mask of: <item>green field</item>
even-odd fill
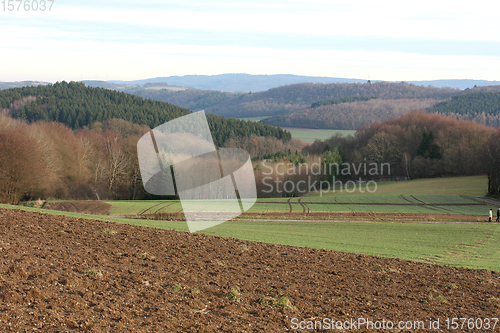
[[[263,116],[261,117],[253,117],[237,118],[239,119],[249,121],[258,122],[264,119],[270,118],[272,116]]]
[[[297,221],[230,221],[203,231],[204,234],[235,238],[261,242],[318,248],[340,251],[411,260],[447,265],[495,270],[500,271],[500,224],[471,224],[425,223],[327,221],[302,222]]]
[[[200,233],[262,242],[325,249],[426,262],[438,264],[500,271],[500,224],[477,223],[473,224],[376,222],[332,221],[264,221],[230,221],[205,230]],[[96,219],[106,221],[182,231],[188,230],[185,222],[142,220],[118,218],[56,211],[7,205],[0,205],[0,208],[13,208],[79,218]]]
[[[448,195],[471,196],[481,197],[487,194],[487,176],[470,176],[468,177],[449,177],[425,179],[420,179],[408,181],[389,181],[377,183],[376,195],[412,195],[416,196],[421,195]],[[341,191],[339,190],[327,192],[323,191],[321,196],[341,196],[360,195],[362,191],[367,190],[363,186],[360,190],[359,186],[351,193],[345,190]],[[315,193],[311,193],[310,196],[320,196],[319,192]]]
[[[167,86],[166,86],[149,86],[144,89],[149,90],[161,90],[178,91],[183,91],[187,89],[186,87]]]
[[[323,129],[315,129],[293,128],[282,128],[288,131],[292,134],[292,138],[301,140],[307,143],[312,143],[316,140],[325,140],[330,138],[334,135],[339,134],[343,136],[354,135],[356,131],[354,130],[345,130]]]
[[[378,183],[377,191],[371,194],[366,192],[364,188],[358,188],[350,193],[344,190],[316,193],[300,198],[259,198],[256,203],[248,212],[253,213],[289,212],[292,207],[292,212],[301,213],[304,209],[302,205],[306,206],[306,211],[331,213],[338,212],[395,213],[442,214],[450,214],[486,216],[491,206],[485,204],[472,199],[469,197],[482,197],[486,191],[485,185],[487,181],[486,176],[475,176],[473,177],[441,178],[406,181],[391,181]],[[112,205],[111,215],[116,216],[162,213],[177,213],[182,212],[182,207],[179,201],[106,201]]]
[[[500,271],[500,224],[486,223],[464,223],[355,221],[343,220],[263,220],[240,220],[230,221],[202,231],[203,234],[237,238],[255,241],[318,248],[427,262],[432,263]],[[332,192],[322,196],[316,193],[300,198],[276,198],[260,199],[248,212],[288,212],[291,206],[293,212],[302,212],[304,203],[312,212],[365,212],[398,213],[461,214],[486,216],[488,210],[493,207],[469,198],[471,196],[483,196],[485,192],[486,176],[470,177],[426,179],[403,182],[380,182],[376,194],[362,193],[358,190],[351,193]],[[183,210],[180,201],[106,201],[112,205],[111,215],[118,216],[148,214],[156,212],[179,212]],[[81,218],[86,218],[182,231],[188,231],[186,222],[145,220],[81,214],[5,205],[0,205],[0,208],[16,208]]]
[[[284,127],[283,129],[289,131],[294,139],[299,139],[307,143],[312,143],[316,140],[325,140],[330,138],[336,134],[341,134],[342,136],[353,135],[357,132],[354,130],[346,130],[324,129],[318,129],[296,128],[288,128]],[[270,118],[270,116],[264,116],[260,117],[255,117],[237,118],[242,120],[259,122],[264,119]]]

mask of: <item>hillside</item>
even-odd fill
[[[377,121],[383,121],[394,118],[411,111],[424,109],[438,102],[432,99],[372,99],[367,101],[346,102],[337,104],[319,106],[314,108],[303,109],[290,114],[276,116],[262,120],[261,122],[275,126],[305,128],[354,130]]]
[[[212,90],[203,90],[167,84],[163,82],[140,84],[118,84],[101,81],[83,81],[87,86],[94,87],[98,87],[120,91],[127,93],[133,94],[140,97],[161,101],[187,108],[193,111],[199,111],[218,104],[226,100],[237,96],[237,94],[227,92]]]
[[[40,120],[45,121],[56,121],[75,129],[113,118],[123,119],[137,124],[146,125],[153,128],[170,120],[190,113],[190,110],[172,104],[139,97],[121,92],[100,88],[85,87],[83,83],[69,82],[71,83],[62,82],[52,85],[9,89],[0,91],[0,110],[5,114],[32,122]],[[215,143],[220,146],[231,137],[256,135],[261,136],[269,136],[288,141],[291,137],[290,133],[274,127],[257,123],[253,123],[211,115],[207,116]]]
[[[254,92],[265,91],[269,89],[292,84],[313,82],[316,83],[330,83],[334,82],[347,83],[365,82],[365,80],[327,77],[300,76],[287,74],[263,75],[256,75],[237,73],[235,74],[205,75],[192,75],[180,76],[160,77],[141,80],[129,81],[108,81],[117,84],[128,84],[132,85],[164,82],[172,85],[176,85],[194,88],[204,90],[213,90],[236,93],[241,92]]]
[[[156,89],[148,89],[147,84],[144,89],[137,90],[130,93],[143,97],[166,102],[180,106],[195,111],[203,110],[216,105],[238,95],[226,92],[210,90],[202,90],[190,88],[180,90],[170,89]]]
[[[493,86],[491,87],[484,87],[471,89],[459,95],[453,97],[449,100],[439,103],[427,109],[429,112],[441,114],[458,119],[475,121],[484,125],[496,127],[500,127],[500,92],[497,86]]]
[[[34,81],[17,81],[15,82],[0,82],[0,90],[12,88],[18,88],[26,86],[32,86],[45,85],[50,84],[46,82]]]
[[[440,100],[446,99],[460,92],[458,89],[425,87],[404,83],[377,82],[372,84],[368,83],[360,84],[361,83],[350,84],[346,83],[334,84],[317,84],[307,83],[290,85],[272,89],[263,92],[241,95],[236,98],[230,99],[205,110],[206,112],[233,117],[249,117],[272,116],[282,114],[287,114],[310,107],[313,102],[328,99],[355,96],[370,96],[391,99],[430,98]]]
[[[332,77],[304,76],[285,74],[261,75],[244,74],[199,75],[194,75],[161,77],[151,78],[142,80],[124,81],[113,80],[108,82],[120,85],[142,85],[150,83],[156,83],[164,82],[169,84],[188,87],[205,90],[215,90],[229,92],[258,92],[286,85],[302,83],[365,83],[367,79],[359,79]],[[430,86],[440,88],[449,87],[459,89],[471,88],[475,86],[482,86],[500,84],[500,81],[475,80],[467,79],[445,79],[441,80],[411,81],[404,81],[408,83],[425,87]]]

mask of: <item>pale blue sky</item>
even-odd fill
[[[489,1],[432,1],[424,0],[412,3],[400,1],[278,1],[189,1],[69,1],[55,0],[50,12],[7,11],[0,2],[0,81],[38,80],[47,81],[92,79],[103,80],[132,80],[174,75],[238,73],[263,74],[289,74],[383,80],[475,79],[500,80],[500,4]]]

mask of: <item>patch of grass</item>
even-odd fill
[[[434,298],[430,298],[431,301],[438,301],[442,303],[449,303],[447,299],[444,296],[440,295]]]
[[[165,288],[168,288],[178,292],[183,292],[184,290],[184,288],[179,284],[173,284],[175,285],[170,285]]]
[[[147,253],[148,252],[145,252],[141,254],[140,257],[144,259],[155,259],[155,256]]]
[[[92,277],[99,277],[103,276],[103,272],[101,270],[95,269],[88,269],[84,271],[83,270],[82,274]]]
[[[232,288],[229,293],[225,294],[224,297],[228,298],[228,299],[233,301],[240,302],[242,298],[241,294],[238,290],[237,288]]]
[[[101,231],[104,233],[113,234],[117,234],[117,231],[115,230],[109,229],[105,229]]]
[[[288,131],[289,131],[294,139],[299,139],[307,143],[314,143],[315,140],[325,140],[330,138],[334,135],[339,134],[343,136],[354,135],[356,131],[354,130],[346,130],[324,129],[318,129],[296,128],[283,128]]]
[[[259,300],[258,305],[262,307],[268,307],[266,306],[275,307],[281,307],[285,309],[295,309],[295,306],[293,306],[289,298],[285,296],[282,296],[276,299],[277,298],[265,296]]]

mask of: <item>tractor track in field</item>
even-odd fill
[[[440,210],[433,207],[434,206],[438,206],[436,205],[428,204],[421,200],[417,198],[414,195],[410,195],[410,197],[417,201],[418,201],[417,205],[422,206],[435,211],[439,211]],[[443,208],[442,208],[440,208],[444,210],[451,211]]]
[[[159,205],[164,204],[161,202],[157,204],[149,207],[139,213],[138,215],[143,215],[149,210]]]
[[[301,200],[303,198],[299,198],[298,201],[298,203],[302,206],[303,210],[304,215],[305,214],[309,214],[310,212],[309,208],[307,207],[306,206]]]
[[[165,206],[163,206],[158,209],[153,213],[151,214],[155,214],[157,213],[161,210],[165,208],[170,206],[171,205],[173,204],[171,203],[170,203]]]
[[[410,197],[417,201],[418,201],[419,205],[420,203],[423,204],[427,204],[425,202],[417,198],[413,195],[410,195]]]
[[[101,201],[87,200],[82,201],[74,201],[52,202],[46,202],[43,209],[49,209],[70,212],[82,213],[87,214],[106,215],[110,215],[111,205]]]
[[[406,198],[402,195],[400,195],[401,198],[411,204],[413,205],[416,204],[412,202]]]

